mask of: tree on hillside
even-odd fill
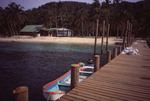
[[[100,4],[98,0],[92,0],[94,1],[91,6],[90,10],[89,14],[90,12],[90,16],[93,21],[97,19],[98,18],[99,18],[100,11],[101,7],[100,9]]]
[[[82,38],[84,35],[87,23],[88,13],[86,9],[83,9],[77,12],[78,16],[78,18],[76,22],[78,30],[82,29],[81,30],[81,34]]]
[[[0,23],[1,21],[0,26],[0,34],[3,35],[4,35],[4,33],[7,35],[4,30],[5,30],[5,28],[4,23],[5,25],[4,18],[4,11],[2,7],[0,7]]]
[[[23,24],[24,20],[23,11],[23,7],[21,5],[17,5],[17,4],[13,2],[9,4],[5,9],[5,11],[6,19],[5,19],[7,23],[7,25],[10,31],[12,37],[13,34],[14,35],[18,35],[20,31],[20,25]]]
[[[103,20],[105,20],[107,25],[107,23],[111,23],[111,30],[112,35],[116,35],[116,32],[118,36],[121,32],[123,37],[123,35],[126,27],[126,23],[128,19],[133,25],[133,33],[137,36],[144,36],[144,37],[148,36],[150,24],[149,19],[150,15],[149,4],[149,0],[140,1],[135,3],[127,2],[120,0],[113,0],[113,4],[110,3],[110,0],[106,0],[101,4],[100,5],[99,0],[93,0],[93,4],[89,4],[77,2],[68,1],[70,2],[51,2],[41,6],[37,8],[34,8],[29,10],[23,11],[23,7],[14,3],[10,3],[5,9],[0,8],[0,34],[13,36],[11,35],[19,35],[19,32],[21,28],[25,25],[32,24],[36,25],[37,24],[42,24],[46,26],[47,28],[56,27],[66,27],[72,30],[74,36],[78,35],[79,36],[88,36],[89,34],[93,36],[95,35],[95,29],[96,19],[100,19],[100,25]]]

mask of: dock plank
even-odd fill
[[[139,51],[139,55],[120,55],[115,58],[107,64],[102,67],[102,68],[92,75],[81,84],[80,85],[69,92],[64,96],[59,100],[61,101],[81,101],[79,100],[85,101],[83,100],[90,101],[96,101],[94,100],[103,101],[150,101],[150,49],[149,47],[145,47],[143,46],[147,43],[140,43],[140,40],[137,40],[138,45],[130,45],[134,48],[138,49]]]

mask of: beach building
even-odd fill
[[[48,29],[41,29],[40,34],[41,32],[41,36],[50,36],[63,37],[70,37],[71,35],[71,30],[66,28],[50,28]]]
[[[20,31],[21,35],[37,36],[49,36],[64,37],[70,37],[71,35],[71,30],[66,28],[45,28],[44,25],[27,25]]]
[[[45,29],[44,25],[26,25],[22,30],[21,28],[20,35],[27,35],[32,36],[36,36],[40,35],[40,31],[41,29]]]

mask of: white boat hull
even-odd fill
[[[66,94],[48,94],[44,92],[43,93],[44,97],[48,100],[46,101],[56,101],[57,100],[64,95]]]

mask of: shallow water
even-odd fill
[[[64,44],[44,43],[16,43],[13,42],[9,43],[0,43],[0,101],[12,101],[13,97],[12,92],[16,87],[24,85],[29,87],[29,100],[32,101],[46,101],[43,96],[42,93],[42,86],[49,82],[56,79],[65,73],[70,69],[70,65],[76,63],[81,62],[79,61],[86,63],[88,59],[93,57],[93,45],[84,45],[68,44]],[[102,63],[100,65],[104,65],[105,56],[104,54],[101,58]],[[100,52],[100,47],[101,46],[97,47],[97,52]]]

